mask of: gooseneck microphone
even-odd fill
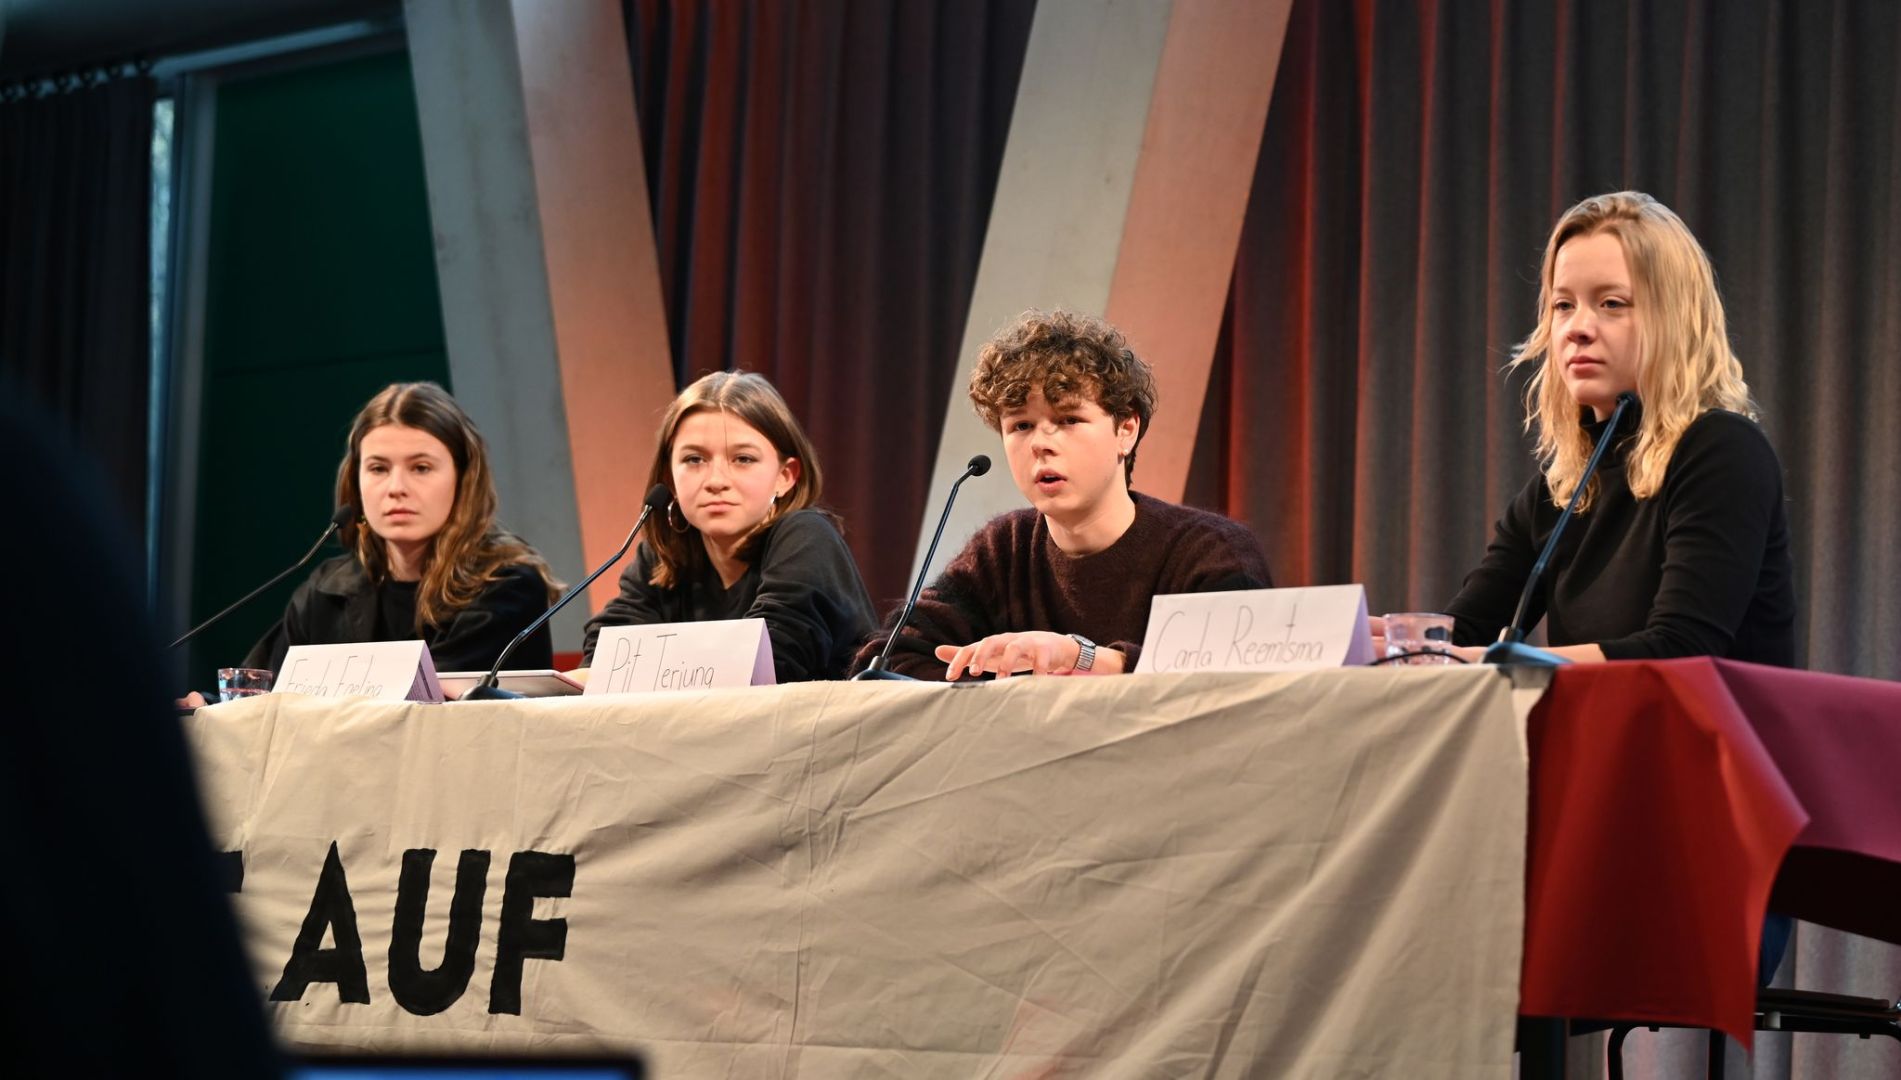
[[[517,635],[501,652],[490,669],[476,685],[462,695],[460,700],[496,700],[522,698],[522,694],[499,688],[496,684],[506,661],[521,644],[603,573],[626,556],[644,526],[654,512],[664,510],[672,500],[672,494],[664,484],[655,484],[646,495],[641,513],[616,552],[560,597]]]
[[[992,461],[987,455],[977,454],[970,458],[963,473],[953,482],[934,534],[906,604],[896,621],[881,653],[866,669],[853,676],[853,680],[874,680],[917,681],[908,676],[888,671],[886,665],[893,647],[916,605],[959,488],[965,480],[988,473]]]
[[[1622,416],[1636,400],[1634,392],[1626,391],[1618,396],[1615,409],[1581,475],[1570,501],[1562,512],[1531,570],[1515,614],[1497,642],[1488,647],[1482,658],[1483,663],[1553,666],[1572,662],[1554,653],[1524,644],[1527,628],[1523,624],[1531,600],[1560,538],[1607,449],[1616,436]]]
[[[326,528],[309,550],[296,562],[232,604],[197,625],[169,644],[168,649],[175,648],[191,639],[245,605],[307,564],[337,531],[358,513],[352,505],[342,505],[334,510]]]

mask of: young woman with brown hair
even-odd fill
[[[854,560],[829,514],[817,508],[823,480],[814,448],[782,397],[762,375],[721,371],[704,376],[678,395],[664,417],[648,484],[664,484],[673,495],[664,520],[649,524],[635,559],[622,574],[620,594],[588,624],[585,648],[589,660],[602,627],[762,617],[770,636],[777,682],[842,678],[858,644],[876,628],[871,603]]]
[[[283,617],[253,649],[244,666],[276,670],[292,645],[420,639],[428,643],[437,670],[481,670],[561,592],[544,561],[532,548],[496,525],[497,499],[484,440],[454,399],[436,383],[390,384],[362,408],[351,426],[336,482],[336,502],[353,507],[357,515],[338,534],[349,553],[321,563],[294,593]],[[545,627],[519,649],[513,659],[524,668],[552,666],[552,641]]]

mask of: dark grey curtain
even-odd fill
[[[101,462],[111,489],[107,500],[135,532],[143,527],[145,509],[150,353],[150,220],[154,82],[137,75],[46,96],[23,96],[16,91],[0,98],[0,284],[0,374]]]
[[[1560,211],[1590,193],[1636,187],[1672,204],[1709,249],[1727,300],[1732,337],[1787,473],[1806,664],[1818,670],[1901,678],[1901,265],[1901,5],[1883,0],[1493,0],[1296,0],[1275,89],[1188,498],[1250,522],[1266,541],[1278,583],[1366,582],[1376,608],[1441,606],[1480,556],[1494,518],[1535,467],[1522,436],[1519,388],[1499,373],[1512,345],[1532,328],[1543,240]],[[1901,949],[1803,925],[1779,981],[1868,997],[1901,995]],[[1894,1077],[1901,1058],[1896,1048],[1842,1037],[1769,1035],[1758,1040],[1756,1077]],[[1629,1076],[1702,1075],[1702,1033],[1637,1034],[1628,1045]],[[1574,1041],[1574,1075],[1602,1075],[1602,1036]],[[1733,1044],[1730,1076],[1752,1074]]]
[[[1512,345],[1532,327],[1542,244],[1558,213],[1585,195],[1633,187],[1675,207],[1709,249],[1728,303],[1733,339],[1787,473],[1806,663],[1817,670],[1901,678],[1901,427],[1893,419],[1901,400],[1901,136],[1901,5],[1880,0],[1607,0],[1545,4],[1459,0],[1295,4],[1234,279],[1225,342],[1205,417],[1190,498],[1248,521],[1264,536],[1279,582],[1366,582],[1376,608],[1442,606],[1481,553],[1493,519],[1534,468],[1521,434],[1520,388],[1499,373]]]

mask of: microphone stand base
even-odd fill
[[[1482,657],[1482,662],[1488,664],[1537,666],[1552,667],[1572,664],[1570,660],[1551,652],[1519,642],[1509,641],[1500,641],[1488,647]]]
[[[880,668],[868,668],[851,677],[851,681],[921,681],[912,677]]]
[[[511,700],[524,699],[526,695],[499,687],[478,685],[462,695],[458,700],[464,701],[479,700]]]

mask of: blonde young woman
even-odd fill
[[[649,524],[634,560],[621,575],[619,596],[588,624],[584,651],[590,663],[600,630],[612,626],[757,618],[765,620],[779,683],[842,678],[857,646],[875,627],[870,599],[852,556],[830,515],[817,508],[822,488],[821,470],[811,442],[779,393],[761,374],[716,371],[694,382],[675,399],[664,418],[648,484],[664,484],[673,496],[663,521]]]
[[[245,665],[277,671],[292,645],[421,639],[428,644],[437,670],[486,670],[509,641],[544,610],[561,589],[538,553],[496,525],[497,499],[484,440],[454,399],[438,385],[425,382],[391,384],[370,400],[354,419],[338,473],[335,498],[357,514],[338,534],[348,553],[320,564],[294,593],[283,617],[253,649]],[[552,641],[544,627],[512,657],[524,668],[552,666]]]
[[[1552,650],[1576,662],[1706,655],[1793,667],[1795,606],[1781,466],[1763,431],[1727,334],[1725,314],[1707,254],[1677,215],[1647,194],[1619,192],[1586,199],[1564,213],[1550,236],[1543,262],[1539,325],[1515,352],[1514,365],[1531,365],[1527,426],[1536,426],[1541,472],[1506,509],[1483,560],[1445,610],[1456,618],[1454,641],[1473,659],[1509,622],[1529,573],[1621,393],[1634,390],[1640,404],[1627,411],[1575,518],[1564,535],[1527,614],[1528,626],[1543,618]]]

